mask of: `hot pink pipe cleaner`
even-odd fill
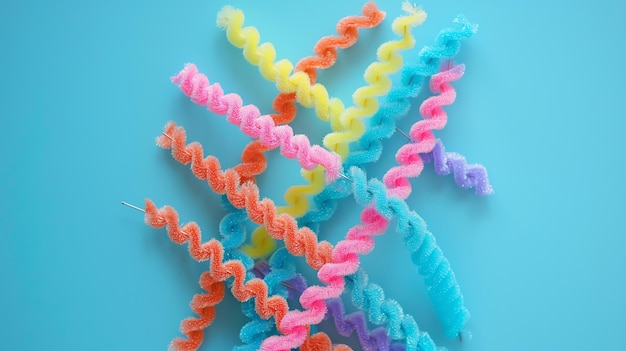
[[[299,347],[304,342],[308,335],[310,325],[319,324],[323,319],[327,311],[325,300],[339,297],[345,289],[345,276],[354,274],[357,270],[360,263],[358,255],[370,254],[374,247],[373,236],[383,234],[389,225],[389,220],[377,212],[374,207],[366,207],[361,214],[361,224],[352,227],[348,232],[345,239],[336,245],[332,253],[332,260],[321,267],[317,275],[319,279],[325,286],[310,286],[302,294],[299,301],[304,309],[303,311],[294,310],[287,313],[280,323],[279,330],[285,335],[268,337],[261,345],[261,349],[267,351],[281,351]]]
[[[444,62],[441,72],[432,76],[429,85],[432,92],[439,95],[433,96],[425,100],[420,107],[420,113],[423,119],[416,122],[410,129],[410,136],[412,141],[402,146],[396,154],[396,160],[400,165],[392,168],[384,175],[383,180],[388,190],[389,196],[397,196],[405,200],[410,194],[412,189],[409,178],[414,178],[420,175],[424,167],[424,163],[419,153],[430,153],[436,145],[436,139],[432,130],[441,130],[447,124],[447,114],[442,107],[452,104],[456,97],[456,92],[450,83],[459,79],[464,75],[465,65],[456,65],[448,69],[444,69]]]

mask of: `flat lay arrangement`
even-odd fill
[[[405,63],[401,53],[415,47],[413,31],[427,19],[426,11],[406,2],[401,5],[405,14],[393,20],[391,27],[398,38],[384,43],[377,48],[377,61],[369,65],[364,73],[365,84],[354,92],[352,106],[332,96],[323,84],[316,82],[317,70],[329,68],[337,61],[337,49],[347,49],[358,41],[358,31],[382,25],[385,15],[372,1],[363,6],[362,15],[345,17],[337,25],[337,34],[321,38],[314,48],[315,55],[303,58],[295,65],[286,59],[278,60],[276,50],[270,42],[261,43],[259,30],[252,26],[244,26],[244,12],[226,5],[217,15],[217,25],[224,30],[229,43],[243,50],[244,59],[259,68],[261,77],[276,83],[278,92],[273,104],[276,114],[264,114],[235,93],[224,92],[219,83],[213,83],[190,62],[170,80],[193,102],[208,109],[210,115],[223,116],[253,140],[244,148],[239,166],[223,170],[218,157],[207,155],[199,142],[187,143],[186,129],[170,121],[156,140],[159,146],[170,150],[175,160],[190,167],[194,176],[206,182],[214,192],[223,196],[223,204],[230,212],[220,221],[220,239],[205,240],[197,223],[180,224],[177,211],[169,206],[159,208],[149,199],[143,208],[122,202],[145,213],[145,223],[156,228],[166,228],[172,242],[188,245],[190,256],[197,261],[209,261],[209,268],[200,278],[200,285],[207,293],[195,295],[190,305],[197,315],[181,322],[181,331],[186,337],[173,339],[171,350],[196,350],[202,343],[205,329],[217,318],[215,309],[228,289],[242,305],[243,313],[253,320],[242,327],[240,350],[287,350],[298,348],[305,350],[347,350],[349,346],[333,341],[316,327],[331,315],[340,334],[348,336],[356,332],[362,348],[368,350],[438,350],[435,342],[396,301],[385,298],[381,287],[369,281],[358,259],[374,250],[374,238],[387,232],[392,219],[397,219],[396,233],[400,234],[417,272],[422,276],[447,337],[469,340],[471,334],[464,329],[470,315],[451,266],[424,221],[405,201],[412,192],[411,179],[419,177],[426,164],[432,164],[440,175],[451,174],[460,188],[473,188],[477,195],[491,195],[493,191],[484,166],[468,163],[462,155],[445,151],[442,141],[436,138],[434,132],[445,127],[448,118],[445,107],[454,103],[457,93],[452,84],[464,75],[465,65],[453,62],[463,40],[476,34],[477,27],[460,15],[434,39],[434,44],[420,49],[417,61]],[[276,206],[274,200],[262,197],[255,178],[267,169],[264,153],[278,148],[282,156],[299,161],[306,185],[292,185],[285,194],[286,206]],[[351,196],[362,209],[360,222],[348,230],[343,240],[333,243],[318,239],[320,225],[338,211],[338,200]],[[323,145],[313,145],[306,135],[296,133],[289,125],[297,116],[298,105],[313,109],[321,120],[329,123],[332,131],[323,138]],[[408,140],[396,152],[397,165],[387,171],[382,180],[368,177],[362,165],[379,161],[383,143],[397,131]],[[426,82],[432,95],[420,103],[419,117],[407,133],[396,128],[396,120],[403,119]],[[316,271],[321,285],[309,285],[291,261],[298,256],[304,256],[308,265]],[[346,316],[341,296],[349,292],[358,311]],[[260,226],[248,237],[244,221],[251,221]],[[390,76],[400,74],[400,83],[393,83]]]

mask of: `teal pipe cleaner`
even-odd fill
[[[464,304],[460,288],[448,261],[437,244],[433,234],[428,230],[425,222],[418,214],[410,210],[405,201],[397,197],[388,197],[385,185],[377,179],[367,180],[366,172],[357,167],[350,167],[349,174],[353,180],[353,193],[357,203],[362,206],[374,205],[379,213],[389,219],[397,216],[398,222],[396,231],[402,235],[405,247],[411,254],[411,259],[423,278],[439,319],[442,322],[445,334],[449,338],[459,337],[470,315]]]

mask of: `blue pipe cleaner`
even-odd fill
[[[448,261],[437,244],[434,235],[428,230],[425,221],[415,212],[410,210],[405,201],[397,197],[389,197],[386,192],[386,186],[376,178],[368,180],[365,171],[357,167],[350,167],[349,173],[353,180],[353,192],[357,203],[362,206],[373,204],[380,213],[387,218],[398,217],[398,223],[396,231],[402,234],[405,247],[411,254],[411,259],[418,271],[423,277],[436,312],[443,325],[445,334],[449,339],[458,336],[469,318],[469,311],[465,308],[460,288]]]
[[[477,26],[468,22],[463,15],[458,15],[453,22],[457,24],[454,28],[443,29],[436,37],[434,47],[425,47],[419,52],[417,63],[405,65],[401,72],[401,86],[394,86],[387,96],[387,101],[381,105],[379,111],[369,120],[370,126],[359,141],[360,150],[353,150],[344,163],[344,171],[350,167],[363,165],[377,161],[380,157],[382,152],[382,140],[391,137],[395,131],[396,120],[403,116],[409,111],[411,104],[408,98],[414,98],[418,96],[426,79],[439,71],[441,60],[454,57],[460,50],[461,40],[472,37],[477,32]],[[298,220],[300,225],[310,227],[313,231],[318,232],[320,223],[328,220],[334,214],[339,200],[351,195],[351,187],[347,180],[340,178],[335,182],[330,184],[320,193],[313,198],[316,210],[312,210]]]
[[[253,271],[256,277],[263,278],[268,287],[268,291],[269,295],[279,295],[285,298],[296,296],[292,290],[301,287],[303,278],[297,274],[292,257],[285,248],[280,248],[273,253],[268,262],[257,262]],[[258,350],[262,342],[269,336],[278,334],[274,317],[266,320],[262,319],[255,311],[254,298],[247,301],[242,304],[242,310],[245,316],[253,320],[243,326],[240,332],[240,339],[245,345],[235,347],[234,350],[239,351],[247,351]]]
[[[226,196],[224,194],[221,198],[223,207],[230,212],[222,218],[219,224],[219,231],[222,238],[220,241],[224,249],[224,260],[230,260],[232,259],[241,260],[248,272],[251,270],[254,265],[254,260],[246,254],[238,249],[245,243],[247,236],[247,232],[245,222],[248,218],[245,209],[238,209],[231,205]],[[227,282],[230,287],[235,278],[230,277]],[[254,277],[249,274],[246,278]]]
[[[221,198],[223,207],[230,212],[221,219],[219,226],[219,230],[222,237],[221,242],[225,251],[224,260],[236,259],[241,260],[247,270],[246,281],[256,277],[255,270],[256,266],[254,260],[239,249],[245,242],[247,238],[247,229],[245,224],[248,219],[246,209],[237,209],[229,202],[227,196],[223,194]],[[240,332],[240,338],[245,345],[233,347],[239,351],[258,350],[262,342],[266,337],[277,333],[273,316],[268,320],[261,319],[255,311],[255,297],[241,304],[243,314],[253,320],[243,326]],[[288,295],[287,288],[280,284],[283,278],[289,278],[296,274],[293,265],[285,267],[285,257],[290,258],[284,249],[275,251],[269,264],[273,266],[273,273],[264,278],[268,288],[269,296],[278,294],[284,297]],[[230,277],[226,282],[230,289],[235,278]]]
[[[420,331],[416,321],[411,315],[404,313],[402,307],[396,300],[386,299],[382,288],[375,284],[369,283],[369,279],[364,270],[360,268],[357,272],[346,279],[347,285],[347,289],[351,289],[351,295],[353,303],[357,308],[368,312],[368,316],[371,322],[377,324],[388,324],[389,334],[392,339],[399,340],[406,339],[406,350],[419,350],[424,351],[437,350],[441,351],[446,349],[442,347],[437,347],[427,332]]]

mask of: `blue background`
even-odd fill
[[[225,168],[236,165],[247,139],[235,127],[189,102],[168,79],[191,61],[213,80],[269,113],[276,88],[262,78],[215,26],[215,15],[227,1],[0,1],[2,161],[0,168],[0,278],[0,337],[4,348],[15,350],[63,349],[68,350],[162,350],[178,334],[179,320],[192,314],[187,302],[200,290],[196,281],[205,266],[190,259],[186,249],[170,242],[164,231],[144,226],[142,214],[119,204],[122,199],[140,206],[148,196],[159,205],[171,204],[180,212],[182,221],[198,221],[207,237],[216,236],[218,220],[224,215],[218,196],[153,142],[166,122],[173,119],[187,128],[190,140],[200,141],[208,152],[219,156]],[[623,349],[626,241],[623,225],[624,157],[623,69],[626,2],[618,0],[593,2],[535,0],[516,2],[426,0],[421,4],[430,16],[415,32],[418,48],[404,55],[408,61],[460,12],[480,26],[477,36],[465,42],[456,61],[467,64],[466,75],[455,85],[459,98],[448,110],[449,125],[438,134],[449,149],[487,166],[496,194],[483,199],[456,187],[451,177],[437,177],[429,166],[417,181],[408,203],[425,218],[454,268],[473,317],[468,326],[475,338],[466,344],[445,340],[421,281],[394,232],[377,239],[377,249],[362,261],[372,280],[383,286],[387,296],[397,300],[439,344],[458,350]],[[273,42],[280,57],[296,61],[310,54],[318,38],[335,33],[335,24],[343,16],[360,13],[361,2],[316,1],[230,2],[246,12],[246,24],[257,26],[264,40]],[[400,13],[401,1],[379,2],[388,17],[378,29],[363,31],[357,46],[341,52],[336,66],[318,75],[332,94],[349,102],[352,91],[363,84],[362,72],[375,58],[375,47],[394,37],[389,24]],[[238,329],[246,321],[233,297],[227,295],[201,349],[228,349],[239,344]],[[284,159],[275,151],[269,154],[270,169],[258,179],[263,193],[280,203],[286,186],[300,182],[297,162]],[[358,206],[347,199],[336,219],[323,227],[319,236],[336,242],[358,218]],[[329,129],[310,112],[302,109],[293,127],[319,143]],[[377,177],[394,164],[393,153],[405,141],[398,134],[387,143],[382,162],[368,170]],[[418,101],[401,125],[406,131],[417,116]],[[355,338],[334,338],[355,345]]]

